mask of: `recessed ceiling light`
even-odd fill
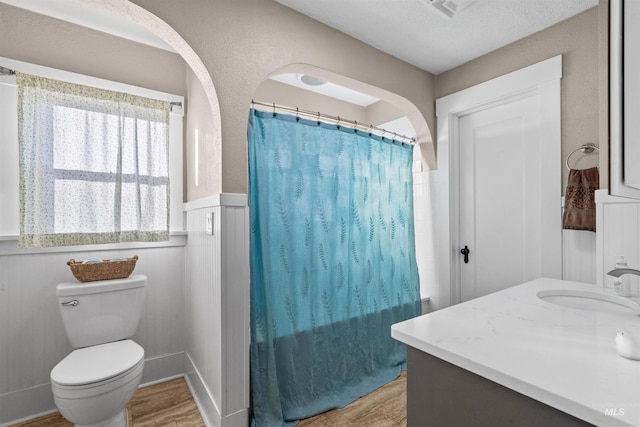
[[[307,85],[312,86],[319,86],[323,85],[327,82],[326,81],[316,77],[310,75],[302,74],[300,77],[300,81],[301,81]]]
[[[269,79],[278,82],[307,91],[330,97],[362,107],[366,107],[376,102],[381,100],[373,96],[362,93],[344,86],[338,85],[329,81],[319,86],[311,86],[302,82],[301,78],[304,73],[285,73],[270,76]]]

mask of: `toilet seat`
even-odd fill
[[[78,349],[73,351],[53,368],[51,372],[51,380],[59,385],[76,387],[100,383],[124,374],[135,367],[144,357],[144,349],[132,340],[124,340]]]
[[[144,349],[132,340],[124,340],[75,350],[53,368],[51,372],[51,382],[53,394],[58,397],[67,398],[87,397],[107,393],[122,386],[130,381],[138,379],[142,372],[144,365]]]

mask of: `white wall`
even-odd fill
[[[145,349],[145,366],[142,383],[154,381],[184,372],[184,341],[183,336],[184,298],[183,287],[185,250],[183,246],[124,249],[120,250],[80,251],[29,253],[22,254],[13,247],[17,244],[13,241],[0,241],[0,252],[9,254],[0,256],[0,425],[12,421],[55,409],[49,378],[51,369],[72,350],[61,322],[55,288],[58,283],[66,281],[75,281],[66,262],[71,259],[81,260],[90,257],[109,258],[117,255],[132,256],[136,253],[139,257],[134,273],[148,275],[144,312],[137,332],[133,339]],[[178,239],[180,245],[184,245],[184,236]]]
[[[440,308],[440,289],[438,285],[438,268],[435,235],[436,237],[435,226],[435,175],[435,171],[420,171],[414,173],[414,222],[416,245],[416,259],[418,266],[420,282],[420,294],[423,301],[428,297],[429,302],[423,302],[423,313]]]
[[[596,284],[596,233],[591,231],[563,229],[562,232],[563,280],[568,280],[592,284]],[[564,198],[562,198],[562,205],[564,208]]]
[[[592,284],[596,284],[596,233],[590,231],[576,230],[563,230],[563,280],[575,281]]]
[[[186,203],[189,240],[186,253],[185,316],[187,365],[186,373],[203,414],[211,425],[247,427],[248,423],[249,388],[249,214],[246,195],[221,195]],[[207,233],[207,217],[213,216],[213,236]]]
[[[612,270],[618,257],[623,256],[627,262],[629,267],[635,269],[640,269],[640,201],[621,197],[609,196],[606,190],[597,190],[596,195],[596,208],[597,212],[596,219],[597,236],[596,247],[596,281],[598,285],[613,289],[613,277],[607,275],[606,272]],[[632,292],[640,292],[640,278],[636,276],[624,276],[630,280]]]
[[[55,291],[56,283],[75,280],[65,262],[71,258],[81,260],[90,257],[109,258],[117,255],[140,256],[134,272],[148,275],[145,310],[134,340],[145,348],[145,366],[142,383],[160,380],[185,372],[204,417],[211,426],[246,426],[248,422],[249,389],[249,214],[246,195],[222,195],[187,203],[188,242],[185,236],[172,237],[171,247],[134,247],[123,249],[69,251],[65,248],[50,249],[43,253],[18,250],[16,240],[0,241],[0,425],[55,410],[49,377],[51,369],[72,350],[67,340],[61,321]],[[213,236],[206,233],[206,217],[213,213]]]

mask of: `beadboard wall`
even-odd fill
[[[186,372],[203,415],[211,426],[231,426],[246,427],[248,423],[249,388],[249,214],[246,195],[221,194],[217,196],[186,203],[189,240],[186,253],[186,280],[185,285],[186,311],[185,315],[187,367]],[[212,222],[212,235],[207,232],[207,218]]]
[[[48,379],[53,366],[71,351],[62,326],[55,295],[55,284],[73,279],[65,262],[71,258],[80,260],[89,257],[109,258],[118,255],[140,255],[136,271],[149,277],[144,315],[134,339],[146,349],[146,362],[143,383],[186,373],[207,423],[212,426],[246,426],[248,421],[249,393],[249,270],[249,212],[245,195],[221,195],[185,204],[189,242],[167,247],[71,251],[63,249],[52,252],[23,254],[13,249],[0,249],[0,425],[55,409]],[[637,202],[607,196],[605,191],[598,203],[598,247],[596,251],[596,233],[570,230],[563,230],[564,279],[611,286],[603,273],[605,266],[613,265],[617,256],[625,255],[631,267],[640,266],[639,226],[640,206]],[[428,200],[433,197],[434,184],[428,172],[415,174],[416,207],[416,240],[423,298],[438,286],[434,249],[428,244],[436,219]],[[207,217],[213,219],[213,235],[207,233]]]
[[[596,251],[596,284],[609,288],[613,288],[613,278],[605,273],[613,269],[617,258],[624,256],[630,268],[640,269],[640,202],[636,200],[608,195],[606,190],[597,190],[596,195],[597,234]],[[635,276],[629,276],[632,292],[640,292],[639,278]]]
[[[596,239],[597,233],[591,231],[562,229],[562,235],[563,279],[567,280],[592,284],[596,284]],[[563,209],[564,207],[564,196],[561,201]]]
[[[81,260],[89,257],[110,258],[117,255],[140,256],[135,272],[148,275],[145,310],[134,339],[145,348],[145,368],[142,382],[147,383],[186,373],[207,425],[217,427],[245,427],[248,423],[249,391],[249,260],[248,211],[246,195],[222,194],[186,204],[188,241],[182,236],[170,247],[160,247],[99,250],[92,249],[73,251],[60,247],[46,252],[19,253],[13,242],[0,242],[0,426],[19,420],[55,410],[49,379],[50,370],[72,350],[67,340],[58,310],[55,288],[57,283],[74,279],[65,263],[71,258]],[[207,217],[213,217],[213,235],[207,234]]]
[[[563,230],[563,279],[588,283],[613,288],[613,278],[605,274],[613,268],[618,257],[624,256],[630,268],[640,268],[640,201],[608,195],[608,190],[596,190],[596,233],[585,231]],[[636,276],[630,276],[632,291],[640,293],[640,279]]]
[[[420,293],[422,300],[422,312],[426,313],[441,307],[440,285],[438,287],[438,265],[436,261],[435,232],[435,225],[434,221],[436,213],[433,202],[436,189],[435,183],[436,175],[434,171],[420,171],[413,174],[414,197],[414,219],[416,254],[416,259],[418,267],[420,280]]]
[[[563,252],[563,279],[573,281],[596,284],[596,233],[590,231],[576,230],[562,230]]]
[[[132,256],[136,253],[139,257],[134,273],[147,275],[146,299],[143,313],[136,335],[132,338],[145,349],[145,367],[142,383],[153,381],[184,373],[184,340],[183,336],[184,316],[184,237],[181,246],[126,249],[71,251],[59,248],[54,252],[0,255],[0,425],[55,409],[49,378],[51,369],[72,350],[65,334],[54,289],[59,282],[75,281],[66,263],[69,259],[83,260],[89,257],[108,259],[117,255]],[[10,244],[4,240],[2,247]],[[17,252],[9,249],[5,253]]]

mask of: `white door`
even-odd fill
[[[547,165],[542,164],[544,154],[541,150],[540,137],[540,99],[536,93],[523,99],[513,100],[459,117],[459,142],[460,222],[459,247],[468,250],[467,256],[460,253],[460,300],[465,301],[532,280],[542,276],[542,211],[546,208],[541,201],[541,175],[546,167],[559,167],[559,160]]]
[[[562,59],[560,55],[438,99],[436,103],[438,134],[438,168],[436,172],[437,270],[439,288],[429,296],[436,307],[444,307],[538,277],[562,278],[561,177],[561,93]],[[465,264],[460,251],[466,244],[469,249],[469,263]]]

